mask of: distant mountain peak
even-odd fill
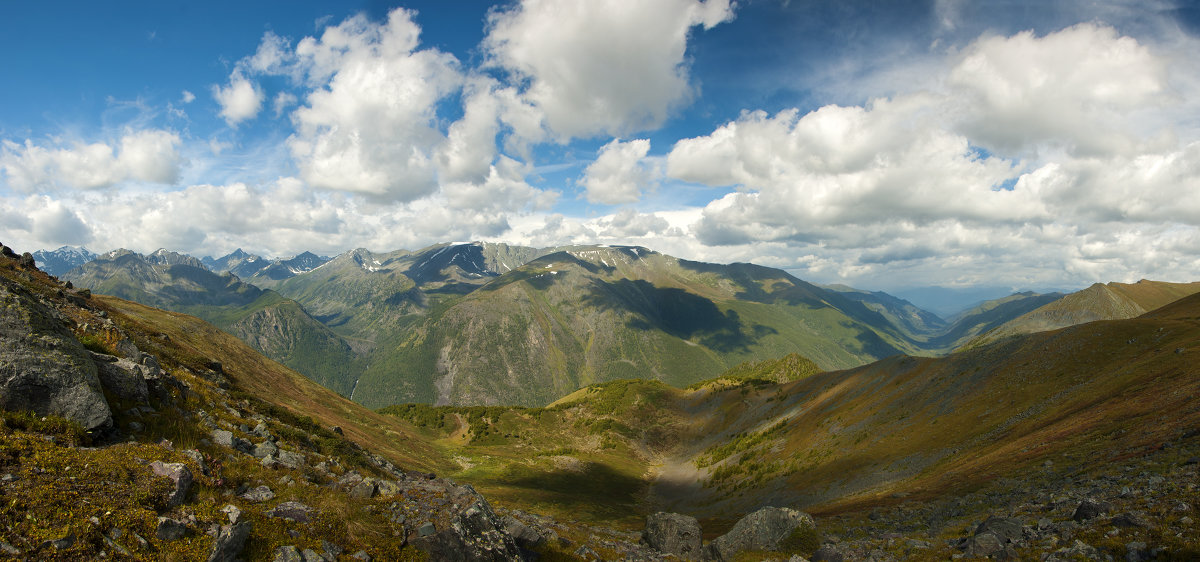
[[[32,254],[39,268],[49,274],[59,276],[96,258],[98,256],[84,247],[63,246],[53,251],[40,250]]]

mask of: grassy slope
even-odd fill
[[[361,361],[342,338],[312,317],[299,304],[272,291],[260,289],[229,275],[219,275],[192,265],[155,265],[148,263],[136,254],[129,253],[112,260],[97,260],[73,271],[70,279],[79,286],[90,288],[94,293],[110,295],[152,306],[195,315],[242,339],[257,350],[293,368],[303,371],[306,375],[338,393],[349,396],[361,368]]]
[[[967,343],[963,347],[974,347],[1016,335],[1056,329],[1091,321],[1132,318],[1192,294],[1200,292],[1200,283],[1172,283],[1143,280],[1133,284],[1113,283],[1097,284],[1030,311],[993,328]]]
[[[814,374],[785,360],[733,371],[728,379],[681,390],[649,381],[618,381],[580,390],[543,409],[489,408],[463,409],[409,406],[392,412],[422,424],[434,445],[460,462],[459,477],[508,505],[636,526],[636,515],[662,509],[682,511],[728,524],[727,517],[764,505],[781,503],[828,515],[888,503],[898,494],[920,500],[971,490],[1002,477],[1017,477],[1048,459],[1061,466],[1103,466],[1144,452],[1200,424],[1200,405],[1191,400],[1200,390],[1200,297],[1192,297],[1139,319],[1096,322],[1051,332],[1028,335],[943,358],[892,357],[857,369]],[[782,384],[759,380],[790,369],[799,380]],[[603,491],[586,487],[592,478],[610,483]]]
[[[108,296],[100,296],[100,301],[129,320],[127,329],[146,335],[165,334],[170,347],[190,356],[218,358],[225,373],[245,391],[276,406],[288,409],[296,415],[311,417],[323,425],[342,427],[347,437],[403,466],[440,471],[450,466],[445,458],[416,435],[409,425],[371,411],[331,392],[301,375],[263,356],[236,338],[195,317],[153,308]],[[154,353],[164,346],[158,338],[147,337],[136,342],[144,351]]]

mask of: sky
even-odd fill
[[[568,244],[637,244],[685,259],[780,266],[805,280],[900,292],[918,287],[1076,288],[1105,281],[1200,281],[1200,13],[1191,2],[747,0],[549,0],[430,2],[213,1],[0,3],[0,241],[22,252],[68,245],[147,252],[161,248],[216,257],[238,248],[269,257],[420,248],[440,242],[483,240],[542,247]]]

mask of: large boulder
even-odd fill
[[[228,526],[221,526],[219,530],[211,552],[208,558],[208,562],[233,562],[239,559],[246,542],[252,530],[251,522],[242,522]]]
[[[151,469],[156,475],[167,478],[173,481],[175,485],[173,490],[168,494],[168,505],[173,507],[183,504],[195,479],[187,466],[182,463],[164,463],[160,461],[155,461],[150,464]]]
[[[473,501],[464,509],[451,517],[449,526],[445,528],[433,527],[432,532],[413,541],[414,545],[435,560],[484,561],[522,561],[521,551],[512,537],[506,532],[503,522],[493,511],[485,499],[469,487],[463,486]]]
[[[127,359],[121,359],[111,355],[92,353],[90,355],[97,368],[97,375],[103,387],[118,399],[132,402],[136,404],[149,404],[149,391],[143,371],[144,367]]]
[[[30,410],[39,415],[57,415],[76,421],[89,431],[112,427],[112,415],[103,393],[96,366],[85,349],[50,308],[38,302],[35,297],[15,283],[0,279],[0,400],[0,410]]]
[[[696,518],[676,513],[658,512],[647,517],[646,527],[642,535],[642,542],[654,550],[666,554],[671,554],[686,560],[695,560],[700,558],[702,545],[702,535],[700,526]]]
[[[815,523],[811,515],[789,508],[765,507],[740,519],[729,532],[711,541],[706,552],[708,558],[715,560],[732,560],[738,553],[746,551],[779,551],[784,543],[789,541],[797,534],[810,534],[815,538],[816,532]]]

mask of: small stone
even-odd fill
[[[138,433],[142,432],[145,428],[143,424],[136,421],[131,421],[126,425],[131,433]]]
[[[184,537],[187,531],[187,527],[182,523],[166,517],[159,517],[156,529],[156,536],[159,540],[168,541],[172,541],[180,539]]]
[[[315,510],[302,503],[294,501],[289,501],[281,503],[267,512],[268,517],[287,519],[299,523],[306,523],[310,521],[310,513]]]
[[[55,550],[64,550],[73,546],[76,541],[76,535],[72,532],[62,538],[54,540],[47,540],[42,543],[42,547],[48,547],[52,546]]]
[[[1152,525],[1143,514],[1139,512],[1126,512],[1114,517],[1111,522],[1113,526],[1131,528],[1148,528]]]
[[[17,556],[21,554],[21,551],[5,541],[0,541],[0,550],[7,554],[11,556]]]
[[[373,479],[367,478],[357,484],[349,491],[349,496],[362,499],[369,499],[375,496],[377,492],[377,485]]]
[[[1111,504],[1091,499],[1085,499],[1079,505],[1073,514],[1072,519],[1077,522],[1081,522],[1095,518],[1108,512],[1111,508]]]
[[[1185,502],[1180,501],[1175,504],[1172,508],[1174,512],[1189,512],[1192,510],[1192,506]]]
[[[436,528],[433,523],[428,521],[423,523],[418,527],[417,532],[419,537],[424,537],[432,535],[436,533]]]
[[[283,546],[276,549],[272,561],[275,562],[304,562],[300,551],[294,546]]]
[[[189,469],[182,463],[163,463],[160,461],[155,461],[149,465],[156,475],[169,478],[175,483],[175,487],[168,497],[168,506],[180,506],[185,500],[194,479]]]
[[[1179,523],[1182,525],[1186,526],[1190,526],[1194,522],[1192,518],[1188,516],[1183,516],[1185,517],[1180,518]]]
[[[237,523],[241,513],[241,510],[237,507],[230,504],[226,504],[221,510],[221,512],[225,513],[227,516],[231,525]]]
[[[242,499],[253,502],[261,502],[273,499],[275,495],[269,487],[262,485],[249,490],[240,496]]]
[[[212,431],[212,439],[215,444],[227,447],[232,447],[234,437],[231,431],[217,429]]]
[[[278,462],[292,469],[302,469],[305,465],[305,459],[303,455],[293,452],[284,450],[280,450],[277,456]]]
[[[351,555],[351,558],[365,562],[370,562],[372,559],[369,554],[362,550],[360,550]]]

